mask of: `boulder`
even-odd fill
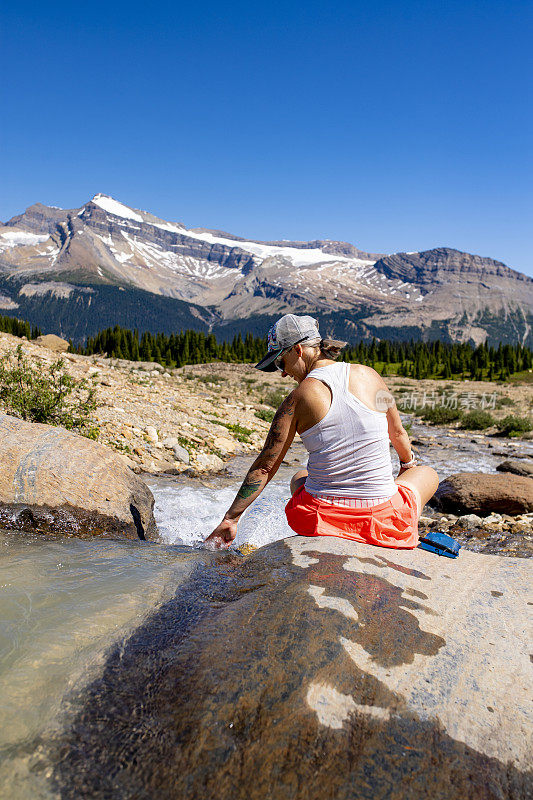
[[[505,472],[528,477],[533,477],[533,461],[513,459],[508,459],[496,466],[496,471]]]
[[[224,466],[223,460],[215,454],[209,454],[201,452],[197,452],[195,456],[198,468],[204,471],[220,471]]]
[[[389,550],[330,537],[293,537],[257,550],[245,559],[235,553],[175,552],[177,570],[181,558],[190,569],[175,595],[153,612],[126,641],[119,641],[90,685],[83,688],[49,754],[54,767],[54,788],[62,798],[179,798],[183,800],[360,800],[396,798],[414,800],[523,800],[530,796],[532,757],[529,738],[530,664],[525,595],[532,581],[529,560],[477,554],[463,550],[455,561],[420,550]]]
[[[171,451],[172,449],[175,460],[188,465],[190,462],[190,458],[189,453],[186,448],[179,444],[179,438],[170,436],[165,438],[161,443],[163,447]]]
[[[223,436],[219,436],[214,439],[214,446],[219,450],[225,454],[234,454],[237,448],[237,443],[236,441]]]
[[[48,334],[37,337],[34,341],[37,344],[45,347],[57,353],[63,353],[67,351],[69,347],[69,342],[54,334]]]
[[[188,465],[190,462],[190,456],[188,451],[184,447],[179,444],[177,444],[172,447],[175,459],[180,462]]]
[[[31,423],[0,413],[0,528],[37,533],[56,533],[81,536],[125,537],[131,539],[157,538],[157,530],[153,514],[154,497],[145,483],[127,467],[122,458],[107,447],[59,427]]]
[[[162,440],[162,443],[165,448],[172,450],[175,446],[179,444],[179,441],[177,437],[175,437],[169,436]]]
[[[147,426],[145,429],[146,436],[149,441],[154,444],[158,442],[159,440],[158,434],[156,428],[153,426]]]
[[[517,514],[533,510],[533,478],[522,476],[515,476],[511,478],[509,474],[494,474],[461,472],[453,474],[441,481],[433,497],[428,501],[428,505],[444,512],[452,511],[462,514],[474,513],[485,516],[494,511],[512,514]]]

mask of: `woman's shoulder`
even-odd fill
[[[373,368],[369,366],[363,364],[357,363],[350,363],[350,374],[359,377],[363,377],[369,381],[375,381],[379,383],[383,381],[380,374]]]
[[[352,364],[350,367],[348,386],[350,392],[374,410],[383,411],[380,402],[384,392],[390,394],[389,390],[380,374],[374,368],[361,364]]]

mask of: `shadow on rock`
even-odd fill
[[[54,765],[54,787],[62,798],[174,798],[181,800],[308,800],[373,798],[524,799],[532,788],[526,775],[451,738],[437,723],[420,721],[398,696],[373,676],[358,668],[341,643],[342,637],[356,642],[384,666],[410,663],[416,654],[434,655],[445,642],[441,637],[422,631],[413,612],[419,602],[403,597],[401,588],[375,576],[344,569],[345,557],[317,552],[308,553],[316,561],[306,568],[295,566],[288,547],[279,541],[244,560],[236,556],[203,557],[189,580],[125,642],[110,653],[100,677],[71,702],[64,731],[47,744],[49,758]],[[349,695],[352,709],[336,726],[321,723],[307,696],[312,685],[333,687],[338,696]],[[313,586],[353,609],[354,619],[332,607],[319,607],[309,592]],[[385,711],[388,718],[358,712],[358,706]]]

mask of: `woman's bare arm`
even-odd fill
[[[223,520],[205,540],[216,547],[228,546],[235,537],[237,523],[245,510],[260,494],[264,488],[276,473],[282,461],[294,438],[296,431],[296,422],[297,388],[287,396],[276,412],[262,450],[251,466],[232,504],[224,516]]]
[[[379,387],[376,397],[376,405],[379,410],[386,411],[389,438],[398,455],[401,462],[407,462],[411,460],[412,456],[412,452],[409,437],[404,427],[394,398],[382,377],[376,371],[376,380]],[[400,474],[404,471],[401,467]]]

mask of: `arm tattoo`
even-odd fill
[[[250,496],[256,492],[261,485],[261,482],[249,482],[246,478],[238,491],[237,496],[242,498],[246,498]]]
[[[273,447],[284,439],[281,429],[281,421],[284,416],[293,416],[295,408],[295,399],[290,394],[283,402],[278,409],[274,417],[263,448],[263,452],[270,451]]]
[[[290,395],[281,405],[275,415],[273,420],[262,451],[262,456],[274,460],[271,451],[277,446],[279,450],[281,446],[287,437],[282,431],[281,421],[284,416],[291,416],[294,414],[295,400]],[[258,465],[255,469],[251,469],[249,473],[246,477],[237,493],[237,497],[245,499],[260,491],[263,484],[262,480],[257,481],[257,469],[262,468]]]

